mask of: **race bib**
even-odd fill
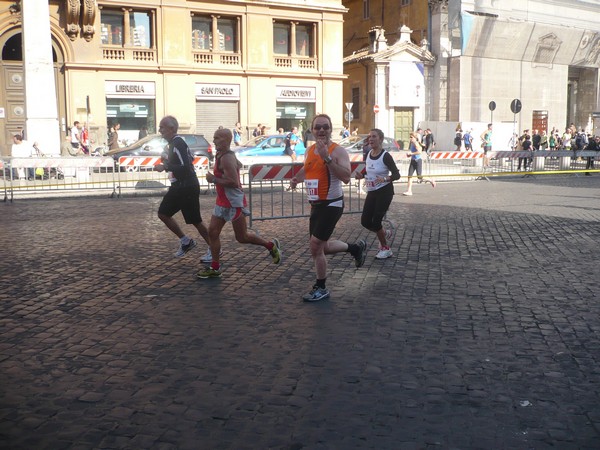
[[[319,199],[318,192],[318,188],[319,180],[317,179],[308,179],[306,180],[305,181],[305,186],[307,194],[308,201],[318,201]]]
[[[377,185],[375,177],[371,177],[367,176],[366,178],[365,176],[365,186],[368,190],[368,188],[373,188]]]

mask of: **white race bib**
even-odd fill
[[[319,199],[318,192],[318,188],[319,180],[317,179],[308,179],[306,180],[305,181],[305,186],[307,194],[308,201],[318,201]]]

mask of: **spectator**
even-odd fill
[[[120,129],[120,125],[119,123],[115,123],[111,129],[111,133],[108,144],[109,148],[109,150],[117,149],[121,148],[119,147],[118,138],[118,130]]]
[[[138,140],[140,140],[147,136],[148,134],[148,129],[146,125],[142,126],[138,134]]]
[[[435,141],[434,136],[430,128],[425,129],[425,136],[424,140],[425,146],[425,151],[428,155],[430,153],[429,152],[434,150],[435,146]]]
[[[13,144],[11,150],[11,154],[12,158],[29,158],[36,155],[35,149],[26,141],[22,140],[22,135],[19,133],[13,136]],[[34,180],[35,176],[35,168],[26,168],[26,173],[24,169],[12,169],[12,173],[13,179],[27,178],[29,180]]]
[[[462,146],[463,137],[462,133],[462,129],[458,129],[460,130],[457,130],[455,135],[454,140],[455,149],[456,151],[460,151]]]
[[[70,134],[71,138],[70,140],[72,148],[75,150],[75,154],[79,153],[81,149],[82,144],[82,140],[81,136],[82,126],[79,121],[75,121],[71,129]]]
[[[465,149],[465,151],[472,151],[472,143],[473,139],[472,134],[473,129],[469,129],[464,133],[463,138]]]
[[[263,128],[261,123],[258,123],[257,127],[254,129],[252,134],[254,138],[255,137],[259,136],[263,133],[261,133],[262,128]]]
[[[240,122],[237,122],[232,132],[233,134],[233,140],[234,146],[240,146],[242,143],[242,134],[243,130],[241,125]]]
[[[594,162],[596,158],[600,151],[600,136],[594,136],[589,142],[587,149],[589,151],[595,151],[597,155],[593,156],[587,156],[586,169],[594,170]],[[590,172],[586,172],[585,175],[590,176],[591,174]]]

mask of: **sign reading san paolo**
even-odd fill
[[[240,100],[240,86],[237,84],[229,84],[195,83],[195,95],[197,100],[203,99],[222,100]]]

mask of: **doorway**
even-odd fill
[[[4,108],[4,117],[0,117],[0,123],[3,127],[4,133],[0,134],[0,155],[9,156],[12,143],[12,137],[22,126],[25,130],[26,115],[25,106],[25,95],[22,44],[22,36],[19,28],[5,34],[0,39],[1,56],[0,63],[0,103]],[[52,49],[58,111],[58,116],[61,123],[61,135],[65,134],[66,102],[65,77],[61,70],[64,64],[64,56],[58,44],[52,39]]]

